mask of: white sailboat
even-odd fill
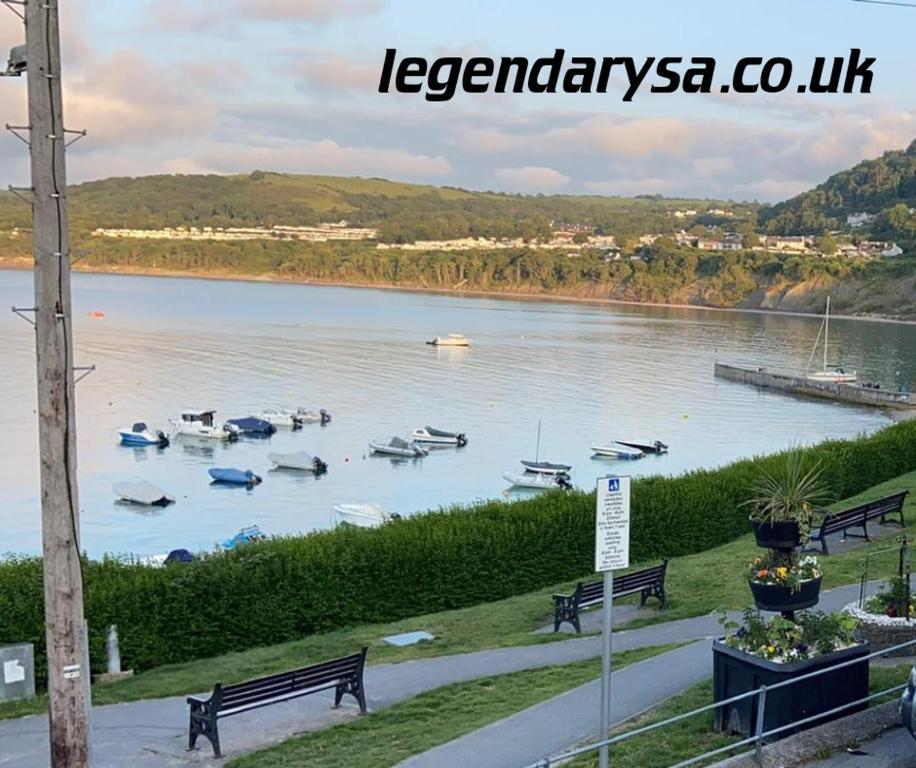
[[[829,327],[830,297],[828,295],[827,299],[825,315],[806,368],[805,376],[810,381],[830,383],[852,383],[857,381],[857,371],[847,371],[841,367],[828,365]],[[823,370],[811,372],[810,368],[812,360],[819,344],[822,333],[824,338],[823,357]]]

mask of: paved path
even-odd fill
[[[913,768],[916,764],[916,743],[907,731],[901,727],[887,731],[876,739],[861,745],[853,752],[841,752],[827,759],[808,764],[806,768]]]
[[[601,656],[600,637],[591,636],[536,645],[492,650],[369,667],[365,679],[369,707],[376,710],[446,684],[528,669],[564,664]],[[187,734],[187,710],[184,696],[97,707],[93,712],[93,768],[160,768],[213,762],[204,740],[198,743],[203,747],[192,754],[185,750]],[[234,756],[275,744],[296,734],[332,726],[356,717],[356,707],[349,702],[339,710],[331,709],[331,695],[317,695],[239,715],[225,721],[220,733],[224,754]],[[48,765],[47,717],[42,715],[0,722],[0,768],[34,768]],[[710,615],[614,633],[614,651],[710,638],[721,633],[718,616]],[[820,608],[832,611],[858,597],[858,587],[845,587],[823,593]],[[705,653],[708,674],[712,655]]]
[[[556,754],[573,745],[596,737],[600,732],[600,679],[586,684],[402,762],[398,768],[517,768],[533,763],[547,755]],[[614,693],[612,723],[617,724],[633,717],[709,676],[711,672],[711,641],[703,640],[626,667],[612,675]]]

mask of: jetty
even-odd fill
[[[789,394],[826,399],[860,405],[897,409],[907,409],[916,408],[916,399],[910,393],[867,387],[859,384],[812,380],[803,376],[796,376],[773,372],[763,368],[745,368],[716,362],[715,367],[715,377],[730,381],[785,392]]]

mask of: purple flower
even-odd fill
[[[808,646],[804,643],[799,643],[796,647],[796,649],[799,654],[803,654],[807,653],[808,649]]]

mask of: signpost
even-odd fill
[[[597,480],[596,509],[595,572],[603,572],[604,584],[604,597],[602,631],[602,673],[600,717],[601,725],[601,739],[607,739],[610,727],[611,693],[611,672],[613,589],[613,570],[629,568],[630,494],[630,477],[602,477]],[[608,745],[603,745],[599,752],[599,768],[608,768]]]

